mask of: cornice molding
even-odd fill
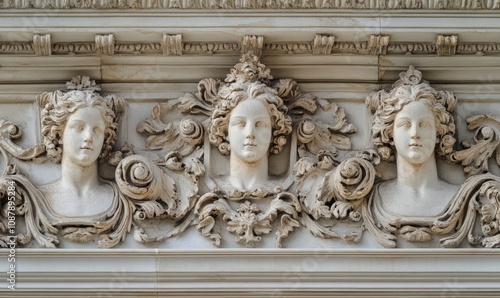
[[[165,33],[161,42],[149,42],[117,41],[113,34],[101,35],[95,35],[95,41],[63,42],[51,43],[51,34],[34,34],[32,42],[28,41],[15,42],[5,41],[0,41],[0,54],[9,55],[60,56],[64,55],[109,56],[119,55],[142,56],[152,56],[159,55],[170,56],[193,55],[199,56],[224,55],[239,55],[243,51],[247,52],[251,49],[263,55],[360,55],[375,56],[398,55],[433,55],[444,56],[467,55],[500,55],[500,43],[490,42],[459,42],[458,35],[450,35],[438,34],[435,41],[403,42],[390,42],[390,35],[368,35],[367,40],[359,41],[336,41],[334,35],[326,35],[316,34],[313,41],[267,42],[260,36],[259,45],[246,45],[251,39],[249,35],[244,36],[244,42],[220,42],[216,41],[202,42],[191,41],[183,43],[181,34],[171,35]]]
[[[168,0],[161,1],[155,0],[99,0],[93,1],[87,0],[83,1],[71,0],[60,1],[52,0],[39,1],[33,0],[3,0],[0,4],[0,9],[42,9],[46,10],[59,9],[86,9],[119,10],[127,9],[156,11],[157,10],[197,10],[201,9],[206,10],[238,10],[242,9],[249,10],[277,10],[312,9],[335,10],[343,9],[354,10],[440,10],[466,10],[470,11],[485,10],[495,10],[500,9],[500,1],[496,0],[483,1],[481,0],[467,0],[463,1],[455,0],[448,1],[440,0],[414,0],[410,1],[392,0],[376,0],[372,1],[354,0],[341,1],[327,0],[314,1],[310,0],[272,0],[268,1],[258,0]]]

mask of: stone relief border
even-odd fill
[[[160,1],[156,0],[106,0],[88,1],[66,0],[62,1],[52,0],[4,0],[0,4],[0,9],[100,9],[104,10],[115,9],[143,9],[148,10],[171,9],[196,9],[219,10],[250,9],[288,10],[289,9],[320,9],[324,10],[331,9],[374,10],[492,10],[500,9],[500,1],[496,0],[452,0],[448,1],[442,0],[413,0],[409,1],[393,0],[373,0],[369,1],[363,0],[321,0],[317,1],[307,0],[272,0],[268,1],[260,0],[167,0]]]
[[[244,54],[225,79],[209,78],[199,81],[197,93],[188,93],[172,102],[157,104],[152,108],[151,117],[137,125],[137,132],[147,136],[145,147],[159,158],[152,159],[125,148],[119,151],[111,151],[116,135],[119,116],[125,108],[125,101],[116,95],[100,96],[100,87],[87,77],[76,77],[67,84],[67,91],[59,90],[38,95],[37,102],[42,109],[42,131],[44,142],[26,150],[13,142],[23,136],[20,128],[11,122],[0,120],[0,151],[5,162],[0,180],[1,233],[0,246],[7,244],[7,213],[14,212],[26,220],[26,232],[16,235],[20,246],[34,240],[42,247],[56,247],[62,237],[72,241],[87,242],[100,235],[99,247],[108,248],[118,245],[133,231],[135,240],[142,243],[154,243],[181,234],[192,225],[216,247],[222,244],[221,226],[234,235],[236,242],[247,247],[259,246],[265,235],[275,232],[277,248],[296,229],[304,227],[317,237],[358,243],[365,229],[384,247],[397,247],[398,236],[409,242],[426,242],[439,235],[442,247],[459,247],[466,239],[470,244],[485,247],[500,247],[500,178],[488,172],[491,158],[500,166],[500,119],[498,115],[477,115],[467,119],[468,129],[476,132],[473,142],[463,142],[461,150],[454,150],[455,123],[452,115],[458,101],[451,92],[433,89],[422,77],[422,73],[411,66],[394,84],[391,90],[374,92],[367,97],[366,104],[374,116],[372,132],[374,148],[352,153],[350,135],[356,132],[356,127],[349,123],[343,107],[300,90],[298,83],[291,79],[274,79],[269,68],[262,64],[258,54],[263,46],[263,39],[258,37],[244,38]],[[40,163],[50,159],[64,168],[65,155],[72,154],[70,145],[88,123],[101,118],[96,116],[77,121],[78,125],[54,124],[63,115],[68,114],[69,119],[83,110],[96,112],[95,107],[100,107],[102,119],[107,119],[106,142],[102,140],[91,163],[97,166],[97,161],[115,168],[115,178],[105,182],[113,187],[114,197],[112,210],[75,218],[62,213],[50,201],[50,195],[59,185],[36,187],[8,160],[10,156],[22,161]],[[420,148],[428,146],[426,161],[435,162],[434,151],[447,162],[462,166],[469,177],[459,188],[443,211],[431,216],[395,215],[385,209],[379,194],[380,178],[377,167],[382,160],[401,162],[398,144],[416,152],[410,159],[410,168],[420,169]],[[253,170],[257,162],[267,159],[269,155],[285,156],[287,150],[298,153],[288,174],[295,182],[292,186],[282,182],[289,177],[276,176],[247,187],[231,180],[234,176],[251,173],[248,178],[258,178],[259,172]],[[435,143],[432,137],[421,141],[419,135],[411,136],[411,143],[401,145],[394,135],[395,127],[410,127],[409,120],[403,125],[392,125],[399,114],[414,103],[432,114],[434,124],[419,122],[420,129],[434,129]],[[231,115],[243,104],[253,103],[267,110],[268,120],[257,120],[253,129],[262,129],[261,134],[269,136],[262,152],[255,134],[239,138],[248,148],[241,149],[230,130],[255,118],[233,121]],[[266,153],[257,160],[238,156],[246,172],[236,172],[214,181],[214,185],[207,193],[199,193],[199,181],[204,176],[212,158],[222,162],[227,154],[231,164],[236,150]],[[96,38],[100,54],[107,55],[114,51],[112,34]],[[327,54],[333,49],[334,39],[329,36],[317,36],[315,43],[318,52]],[[179,35],[166,35],[163,43],[173,55],[179,51]],[[164,222],[174,223],[174,227],[151,236],[147,228]],[[451,45],[458,39],[449,35],[438,42],[445,44],[442,54],[453,53]],[[15,204],[6,199],[10,180],[17,183]],[[87,154],[98,141],[86,140],[76,149]],[[73,172],[89,165],[74,157]],[[50,38],[41,38],[37,42],[46,53]],[[337,231],[331,227],[339,223],[348,225],[348,231]],[[101,134],[104,129],[95,126],[91,136]],[[168,117],[173,110],[183,116]],[[349,152],[339,160],[339,150]],[[70,137],[66,152],[63,143],[67,141],[66,135]],[[384,38],[377,38],[376,43],[385,43]]]
[[[255,53],[267,55],[333,55],[344,54],[367,55],[432,55],[445,56],[468,55],[500,55],[500,43],[460,43],[458,34],[439,34],[434,42],[390,42],[390,35],[369,35],[366,41],[336,41],[334,35],[317,34],[312,42],[271,42],[265,43],[262,36],[245,35],[241,42],[183,42],[181,34],[164,34],[161,42],[154,43],[144,43],[117,41],[112,34],[103,35],[97,34],[94,42],[75,42],[69,43],[51,42],[51,34],[34,34],[32,42],[0,42],[0,54],[15,55],[55,56],[60,55],[77,56],[81,55],[90,56],[106,56],[123,55],[140,56],[157,55],[170,56],[193,55],[237,55],[247,52],[250,47]],[[260,40],[257,44],[256,39]]]

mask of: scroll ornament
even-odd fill
[[[500,247],[500,177],[491,174],[488,164],[489,159],[495,155],[496,164],[500,166],[500,115],[477,115],[467,119],[468,127],[471,131],[475,129],[474,143],[464,142],[462,146],[466,149],[451,154],[450,159],[455,162],[463,165],[465,173],[470,176],[462,186],[459,192],[443,214],[434,222],[432,230],[437,233],[455,233],[441,239],[441,247],[458,247],[466,237],[471,245],[478,245],[489,248]],[[478,218],[481,233],[477,234],[475,227]]]

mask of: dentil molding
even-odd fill
[[[450,56],[460,55],[493,56],[500,54],[500,43],[488,42],[459,42],[459,35],[438,34],[434,41],[424,42],[391,42],[390,35],[367,35],[364,41],[335,41],[335,35],[316,34],[313,41],[291,42],[266,42],[263,36],[245,35],[240,42],[183,42],[181,34],[163,34],[161,41],[144,43],[137,42],[117,41],[113,34],[102,35],[96,33],[94,42],[81,41],[77,42],[51,42],[51,34],[33,34],[33,42],[0,42],[0,54],[48,56],[64,55],[71,56],[81,55],[92,56],[112,56],[116,55],[143,56],[154,56],[161,55],[165,56],[188,55],[204,56],[219,55],[235,55],[249,51],[250,47],[254,47],[253,52],[259,55],[364,55],[380,56],[391,55],[427,55]]]

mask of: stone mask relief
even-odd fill
[[[476,130],[474,141],[463,143],[461,151],[457,142],[454,114],[458,100],[451,92],[435,90],[413,66],[401,74],[390,90],[374,92],[367,97],[366,103],[373,116],[371,132],[373,148],[352,151],[350,135],[356,132],[344,110],[333,102],[302,91],[293,79],[273,79],[270,71],[254,54],[244,54],[225,79],[209,78],[199,81],[197,92],[154,105],[149,118],[137,124],[137,132],[147,137],[145,141],[147,151],[134,153],[126,146],[117,152],[115,147],[121,115],[125,110],[125,100],[116,95],[101,96],[99,87],[87,77],[76,77],[67,84],[67,91],[59,90],[38,95],[43,143],[24,149],[13,142],[22,136],[21,128],[6,120],[0,120],[0,150],[6,163],[0,181],[0,204],[4,210],[13,209],[25,223],[26,230],[17,236],[18,244],[29,244],[32,240],[42,247],[64,246],[65,241],[90,242],[99,237],[98,247],[112,248],[124,241],[130,232],[138,243],[154,243],[182,236],[193,226],[211,243],[217,247],[229,240],[224,228],[242,248],[259,246],[273,231],[277,248],[284,246],[287,237],[297,229],[304,228],[325,241],[343,241],[356,244],[364,237],[370,237],[384,247],[395,247],[399,244],[427,247],[439,242],[442,247],[455,247],[467,244],[488,247],[500,247],[500,179],[489,172],[489,161],[500,144],[500,117],[493,115],[480,115],[467,118],[469,130]],[[61,177],[44,185],[35,185],[11,162],[9,158],[35,165],[49,160],[60,165]],[[467,179],[462,185],[453,185],[438,176],[437,159],[464,168]],[[395,162],[397,171],[395,180],[382,180],[378,171],[384,162]],[[14,207],[7,202],[6,189],[13,180],[17,186]],[[114,178],[101,178],[98,169],[105,166],[114,171]],[[0,245],[5,244],[10,235],[1,234]],[[5,231],[7,218],[0,218]]]

